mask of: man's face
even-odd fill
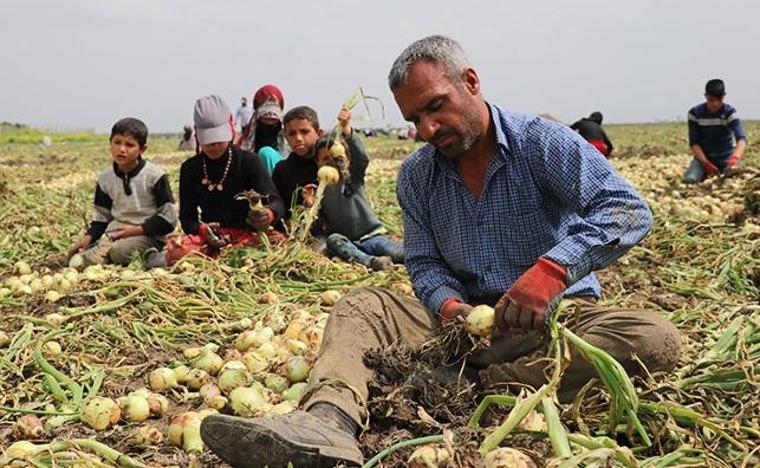
[[[393,90],[395,100],[405,119],[415,125],[421,138],[432,144],[448,159],[457,159],[469,151],[485,134],[479,111],[482,100],[479,95],[479,79],[473,70],[468,70],[458,82],[453,82],[442,65],[423,61],[411,66],[406,83]]]
[[[724,102],[724,97],[718,97],[712,96],[705,94],[706,103],[708,111],[712,113],[718,112],[722,106]]]
[[[127,172],[135,167],[140,156],[146,148],[141,146],[133,136],[125,134],[115,134],[110,141],[110,150],[114,161],[120,169]]]
[[[285,125],[285,137],[289,145],[296,154],[298,156],[302,158],[309,158],[313,157],[312,150],[322,132],[315,128],[310,120],[296,118],[289,121]]]

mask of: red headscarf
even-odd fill
[[[261,106],[265,102],[269,100],[276,100],[278,103],[281,109],[284,109],[284,98],[281,90],[276,85],[268,84],[258,89],[253,97],[253,108],[254,110]]]

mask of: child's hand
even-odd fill
[[[92,235],[87,234],[70,248],[68,252],[68,257],[70,257],[77,253],[83,252],[89,248],[92,242]]]
[[[315,192],[317,188],[315,184],[308,184],[301,189],[301,195],[303,199],[303,205],[307,208],[311,208],[315,201]]]
[[[143,235],[143,228],[140,226],[123,226],[109,233],[109,237],[113,240],[117,240],[122,239],[129,237],[138,236]]]
[[[342,129],[342,133],[346,136],[351,136],[352,130],[350,123],[351,115],[352,115],[351,110],[347,107],[343,106],[340,111],[337,118],[339,122]]]

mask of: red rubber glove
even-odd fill
[[[703,165],[703,167],[705,171],[707,177],[714,176],[719,174],[719,169],[712,163],[708,160]]]
[[[550,309],[555,305],[555,300],[566,288],[566,269],[544,257],[540,257],[537,263],[520,276],[508,291],[500,298],[495,307],[496,325],[499,330],[505,331],[513,327],[540,329],[544,328]]]
[[[439,310],[440,315],[443,322],[448,322],[456,319],[461,316],[464,317],[472,310],[472,306],[463,303],[455,298],[448,298],[441,306]]]
[[[732,168],[740,161],[740,157],[737,154],[733,154],[727,162],[727,168]]]

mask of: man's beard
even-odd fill
[[[463,131],[459,132],[450,127],[444,127],[440,128],[429,142],[435,146],[441,154],[450,160],[456,160],[471,150],[474,146],[481,138],[483,134],[476,115],[468,116],[465,121],[466,125]],[[457,140],[445,148],[439,148],[436,143],[450,135],[457,136]]]

